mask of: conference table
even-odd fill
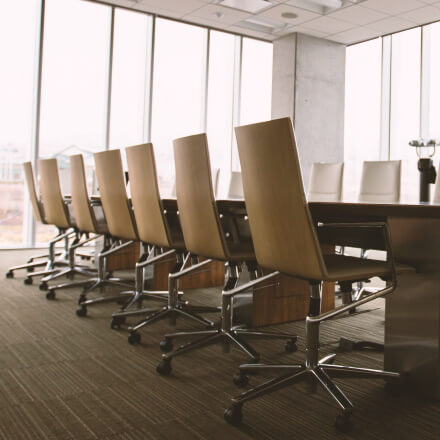
[[[309,206],[312,217],[315,223],[380,221],[388,224],[391,236],[393,253],[396,261],[415,268],[414,272],[407,272],[397,275],[397,289],[385,299],[385,338],[384,369],[405,373],[409,387],[426,396],[439,399],[440,393],[440,204],[426,203],[319,202],[310,202]],[[217,205],[222,221],[230,239],[248,239],[250,235],[244,200],[218,200]],[[382,245],[373,237],[353,230],[347,234],[336,236],[324,236],[319,238],[328,244],[380,249]]]

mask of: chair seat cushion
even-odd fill
[[[385,261],[353,257],[344,255],[332,254],[332,255],[323,255],[329,277],[328,281],[343,281],[347,280],[360,281],[375,277],[389,278],[391,274],[389,266]],[[396,273],[399,274],[406,272],[412,272],[416,270],[409,266],[404,265],[400,263],[396,263]]]

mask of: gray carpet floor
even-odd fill
[[[24,286],[22,271],[13,279],[0,279],[0,438],[9,440],[72,439],[138,440],[143,439],[262,439],[440,439],[440,404],[407,394],[391,395],[383,391],[383,382],[379,380],[339,380],[339,384],[355,405],[354,428],[350,434],[337,433],[333,427],[333,418],[339,411],[323,392],[307,394],[305,385],[300,384],[251,402],[245,406],[243,422],[240,427],[232,427],[223,420],[223,412],[232,397],[240,392],[231,379],[239,364],[247,361],[244,355],[234,349],[228,354],[223,354],[220,346],[212,346],[175,359],[172,374],[163,378],[154,371],[161,355],[158,344],[165,332],[173,330],[167,321],[162,321],[142,330],[142,343],[136,346],[128,345],[126,328],[110,330],[110,315],[117,307],[114,303],[89,308],[88,317],[78,318],[75,313],[79,289],[59,291],[56,300],[48,302],[36,283],[32,286]],[[337,339],[341,336],[381,341],[383,337],[383,303],[379,300],[371,307],[372,311],[322,325],[322,354],[335,351]],[[282,342],[252,341],[265,362],[296,363],[304,358],[303,321],[273,327],[285,331],[296,332],[299,336],[299,350],[294,354],[285,353]],[[357,352],[353,353],[338,353],[338,363],[375,368],[382,367],[383,355],[379,353]],[[219,303],[219,289],[186,291],[185,297],[195,304],[215,305]],[[0,251],[0,272],[3,278],[6,267],[23,262],[36,251]],[[197,329],[197,325],[179,319],[176,329]],[[260,383],[264,378],[252,375],[250,385]]]

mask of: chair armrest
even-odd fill
[[[386,260],[390,267],[391,281],[390,285],[379,291],[361,299],[355,301],[350,304],[344,305],[316,316],[308,316],[307,320],[311,322],[320,322],[334,317],[371,301],[378,298],[386,296],[395,290],[397,282],[394,257],[391,244],[391,239],[388,226],[386,223],[380,222],[376,222],[372,223],[336,223],[323,225],[330,228],[345,228],[349,227],[362,228],[377,228],[381,229],[383,236],[383,240],[385,245],[385,249],[387,253],[387,260]]]
[[[233,296],[237,294],[245,291],[252,287],[256,286],[262,283],[279,275],[280,275],[280,271],[276,271],[258,278],[257,278],[246,283],[233,289],[225,291],[225,290],[222,291],[222,295]]]

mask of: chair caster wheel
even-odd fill
[[[25,285],[32,285],[33,281],[33,279],[28,277],[26,278],[25,278],[23,282],[24,282]]]
[[[41,291],[45,291],[48,290],[48,286],[47,282],[41,282],[39,286],[39,288]]]
[[[10,271],[7,271],[5,275],[6,277],[6,278],[10,279],[14,278],[14,274],[13,272],[9,270]]]
[[[27,267],[27,272],[34,272],[34,267],[29,267],[28,269]]]
[[[349,310],[349,314],[355,314],[357,312],[356,308],[351,309]]]
[[[78,308],[76,311],[76,315],[79,317],[85,317],[87,314],[87,308],[83,306],[83,307]]]
[[[242,415],[241,406],[233,406],[225,410],[224,415],[224,419],[230,424],[236,426],[240,424],[242,420]]]
[[[131,333],[130,334],[128,337],[128,342],[133,345],[139,343],[140,343],[141,339],[141,335],[139,333],[135,332]]]
[[[126,320],[125,317],[113,317],[111,323],[111,329],[120,329],[121,325],[125,323]]]
[[[171,339],[165,338],[164,340],[160,342],[160,347],[161,351],[166,353],[172,351],[173,347],[173,344]]]
[[[352,423],[351,419],[350,414],[343,414],[341,415],[337,415],[334,421],[334,426],[338,431],[346,433],[350,431],[352,428]]]
[[[244,387],[248,384],[249,380],[248,376],[243,372],[238,372],[240,373],[234,374],[233,379],[233,383],[237,386],[241,388]]]
[[[82,294],[80,294],[78,301],[78,305],[81,305],[82,302],[86,301],[87,297],[86,299],[86,295]]]
[[[158,365],[156,368],[156,370],[159,374],[164,375],[168,375],[171,373],[172,369],[171,361],[167,359],[163,359]]]
[[[49,300],[54,300],[56,298],[56,294],[54,290],[49,290],[46,294],[46,299]]]
[[[286,342],[284,347],[286,352],[292,353],[297,351],[298,348],[296,343],[294,340],[290,340]]]

